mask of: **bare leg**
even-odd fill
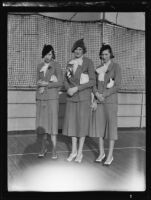
[[[80,156],[82,154],[83,146],[85,141],[85,137],[80,137],[79,140],[79,145],[78,152],[77,156]]]
[[[45,133],[40,137],[42,137],[41,140],[41,147],[40,151],[38,155],[38,157],[43,157],[47,151],[47,133]]]
[[[75,161],[80,162],[82,161],[83,154],[82,153],[84,143],[85,139],[85,137],[80,137],[79,141],[79,145],[77,157],[76,157]]]
[[[56,145],[57,139],[56,135],[51,135],[51,140],[53,145],[53,149],[56,149]]]
[[[115,140],[109,140],[109,150],[108,155],[106,161],[107,162],[108,162],[112,159],[113,155],[113,151],[115,142]]]
[[[72,154],[77,154],[77,138],[76,137],[72,137]]]
[[[72,137],[72,151],[70,155],[67,159],[69,161],[71,161],[76,157],[77,153],[77,138],[76,137]]]
[[[102,137],[100,137],[99,140],[99,156],[96,160],[97,162],[101,162],[105,157],[104,146],[104,141]]]
[[[51,135],[51,140],[53,145],[52,152],[52,159],[57,159],[58,157],[56,152],[56,148],[57,136],[55,135]]]
[[[103,156],[105,152],[104,151],[104,141],[102,137],[100,137],[99,140],[99,150],[100,156]]]

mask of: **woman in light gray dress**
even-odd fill
[[[109,151],[105,163],[104,161],[104,165],[109,165],[112,163],[113,159],[113,154],[114,144],[117,139],[118,139],[117,128],[117,117],[118,99],[117,92],[119,91],[121,82],[121,70],[120,66],[116,63],[111,60],[114,58],[110,45],[104,44],[103,45],[100,50],[100,54],[99,55],[102,62],[96,69],[96,84],[93,88],[94,97],[94,101],[92,106],[94,111],[92,112],[89,136],[92,137],[98,137],[99,139],[99,156],[96,160],[96,162],[101,162],[103,161],[105,157],[104,146],[104,139],[108,139],[109,141]]]
[[[50,45],[44,45],[42,52],[42,54],[43,62],[38,65],[37,70],[37,80],[36,101],[36,130],[37,134],[40,134],[41,138],[41,146],[40,151],[38,155],[38,157],[44,157],[44,156],[47,151],[47,142],[48,136],[51,136],[51,138],[53,146],[52,153],[52,158],[55,159],[57,158],[56,147],[57,138],[58,130],[58,125],[59,93],[59,89],[63,84],[63,80],[61,67],[59,63],[55,61],[55,55],[53,47]]]
[[[82,160],[83,156],[82,152],[85,139],[85,138],[88,134],[89,130],[90,119],[91,109],[90,107],[91,103],[91,96],[92,88],[95,84],[95,75],[94,66],[92,60],[84,56],[86,52],[86,48],[82,38],[74,43],[72,50],[72,53],[74,53],[74,59],[69,62],[66,69],[65,78],[64,84],[67,91],[67,99],[65,115],[63,131],[63,134],[72,138],[72,151],[67,160],[71,162],[74,158],[76,160],[75,161],[80,163]],[[79,146],[77,149],[77,144],[79,138]]]

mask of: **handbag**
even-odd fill
[[[89,82],[89,78],[88,74],[82,73],[81,72],[80,80],[80,84],[84,84]]]
[[[114,81],[111,77],[110,80],[108,84],[107,83],[107,87],[108,89],[114,86]]]
[[[54,75],[52,75],[50,79],[50,82],[58,82],[58,80],[56,76]]]

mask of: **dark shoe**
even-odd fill
[[[106,166],[110,166],[113,161],[113,156],[110,161],[107,162],[106,160],[103,165]]]

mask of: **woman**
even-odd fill
[[[74,158],[76,160],[75,161],[80,163],[82,160],[83,156],[82,152],[85,139],[85,138],[88,134],[91,109],[90,107],[91,103],[91,96],[92,88],[95,84],[95,75],[94,66],[92,60],[91,60],[83,55],[86,53],[86,48],[82,38],[74,43],[72,50],[72,53],[74,53],[74,59],[72,60],[68,63],[65,75],[65,87],[67,91],[67,102],[66,107],[64,124],[63,133],[64,135],[72,137],[72,151],[67,160],[71,162]],[[77,149],[77,141],[79,138],[79,146]]]
[[[58,95],[59,89],[63,84],[63,80],[61,68],[58,62],[54,61],[55,59],[55,55],[53,47],[50,45],[44,45],[42,52],[42,54],[43,62],[38,65],[37,70],[37,81],[36,102],[36,126],[37,134],[40,134],[41,138],[41,148],[38,157],[44,157],[44,156],[47,151],[47,142],[48,136],[51,136],[52,143],[53,145],[52,154],[52,158],[55,159],[57,158],[56,147],[57,138],[58,130],[58,111],[59,103],[58,105],[59,93]]]
[[[93,87],[94,99],[94,101],[92,106],[93,108],[91,126],[89,136],[92,137],[99,137],[99,156],[96,160],[96,162],[102,162],[105,158],[104,143],[104,139],[108,139],[109,141],[109,151],[106,159],[104,163],[104,165],[109,165],[112,163],[113,159],[113,151],[115,142],[118,138],[117,129],[117,110],[118,106],[117,97],[117,93],[120,87],[121,81],[121,70],[120,66],[116,63],[115,63],[111,60],[114,58],[112,50],[110,46],[111,45],[103,44],[100,50],[99,56],[102,61],[102,64],[96,68],[96,86]]]

